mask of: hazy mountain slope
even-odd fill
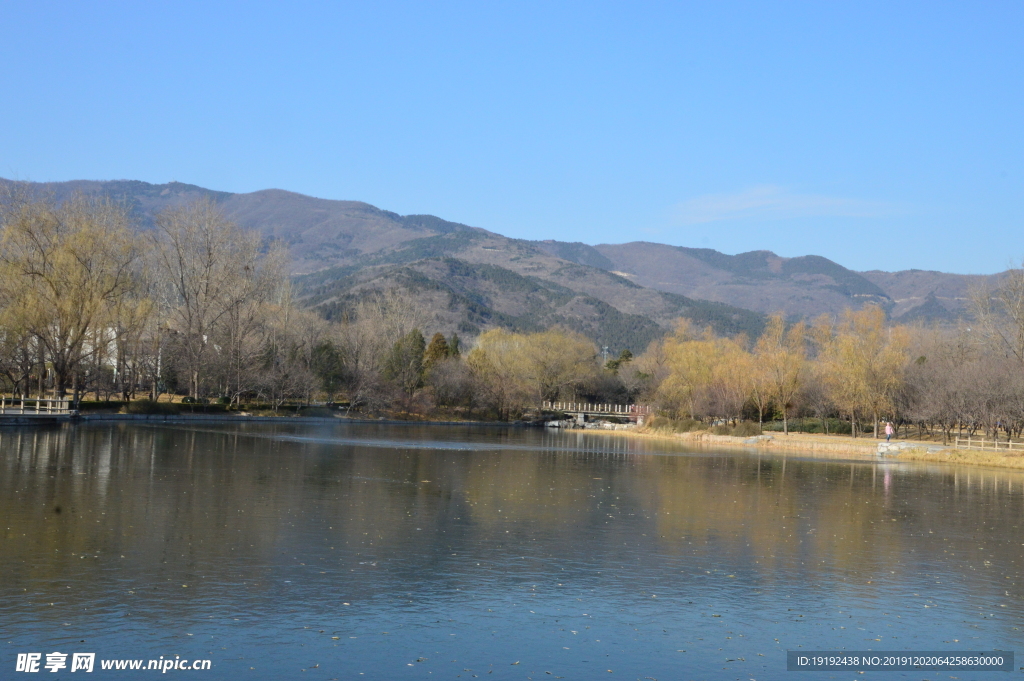
[[[63,199],[75,192],[109,196],[131,208],[142,228],[152,227],[153,217],[164,208],[205,196],[219,203],[229,219],[289,245],[293,273],[309,275],[300,279],[300,289],[308,292],[319,286],[329,286],[339,306],[346,300],[342,284],[364,289],[404,278],[447,289],[471,302],[444,323],[478,329],[494,322],[524,328],[532,324],[564,323],[594,329],[597,319],[611,320],[617,314],[645,329],[648,322],[666,330],[682,314],[724,333],[755,332],[763,322],[762,314],[781,311],[792,317],[811,317],[873,302],[884,306],[896,320],[949,321],[964,312],[972,287],[997,285],[1001,275],[974,277],[933,272],[854,272],[818,255],[784,259],[766,250],[730,255],[707,249],[685,248],[645,242],[594,246],[556,241],[523,241],[427,215],[402,216],[358,201],[325,200],[276,189],[234,195],[176,182],[159,185],[130,180],[19,184],[31,192]],[[533,307],[515,308],[512,294],[491,286],[481,273],[447,282],[429,262],[452,257],[470,266],[488,266],[545,284],[529,296]],[[559,299],[568,290],[575,299],[599,301],[615,313]],[[623,334],[609,331],[603,337],[620,339]],[[475,299],[471,287],[483,287]]]
[[[26,185],[35,195],[51,195],[60,201],[78,192],[88,195],[105,195],[129,207],[143,227],[150,227],[154,216],[163,209],[203,197],[217,201],[228,218],[246,227],[257,230],[267,238],[280,240],[288,245],[292,256],[292,267],[294,272],[308,272],[334,265],[411,240],[431,236],[461,232],[487,232],[431,216],[412,215],[402,216],[356,201],[325,200],[276,189],[240,194],[213,191],[182,183],[155,185],[138,181],[121,180],[117,181],[75,181],[56,183],[30,183]]]
[[[240,224],[256,229],[268,237],[279,239],[289,245],[293,260],[293,272],[307,272],[372,253],[415,239],[446,234],[484,232],[464,225],[448,222],[432,216],[401,216],[360,202],[323,200],[280,190],[265,190],[246,194],[234,194],[220,202],[226,215]]]
[[[952,312],[939,301],[934,293],[929,293],[919,305],[909,308],[905,312],[894,317],[896,321],[906,324],[911,324],[917,322],[931,323],[940,322],[952,323],[958,319],[958,315]]]
[[[574,296],[599,301],[616,312],[594,310],[576,313],[569,307],[558,307],[559,313],[533,308],[529,311],[514,306],[512,292],[498,288],[490,291],[484,277],[470,277],[454,291],[469,296],[471,283],[489,291],[485,298],[476,299],[494,321],[510,328],[528,328],[527,316],[542,324],[562,323],[573,328],[594,328],[587,335],[602,338],[613,347],[637,349],[639,341],[632,340],[625,346],[626,331],[606,329],[599,332],[590,320],[602,318],[607,326],[617,314],[643,318],[664,330],[669,329],[680,316],[686,316],[699,325],[711,325],[718,333],[760,333],[764,317],[754,312],[718,303],[702,301],[645,288],[604,269],[570,262],[554,256],[533,242],[511,239],[482,230],[453,232],[407,241],[364,256],[344,259],[345,264],[297,278],[297,289],[322,306],[334,295],[344,307],[348,287],[383,288],[404,280],[396,273],[418,271],[437,283],[429,286],[449,287],[450,281],[425,265],[420,261],[453,258],[467,265],[488,267],[510,280],[512,273]],[[461,311],[444,324],[479,327],[482,322],[474,317],[469,308]],[[368,268],[375,268],[371,279],[366,278]],[[412,269],[398,270],[399,265],[409,265]]]
[[[401,287],[416,298],[418,307],[429,320],[426,324],[430,329],[472,337],[489,327],[498,326],[519,331],[536,331],[557,324],[579,331],[615,352],[628,348],[636,352],[642,351],[652,340],[663,335],[675,320],[684,315],[700,326],[710,325],[719,333],[757,335],[763,326],[763,317],[748,311],[660,292],[638,289],[649,297],[636,307],[655,311],[652,315],[623,311],[624,305],[615,306],[598,297],[542,276],[524,274],[496,264],[475,262],[452,257],[436,257],[398,264],[377,264],[364,267],[341,267],[296,278],[296,286],[305,304],[318,309],[326,318],[340,318],[352,310],[359,300],[373,291]]]
[[[992,275],[961,275],[922,270],[906,270],[898,272],[869,271],[861,274],[867,279],[886,291],[895,304],[892,313],[895,317],[902,317],[924,305],[933,310],[938,305],[955,317],[969,311],[972,292],[986,288],[996,289],[1007,274],[1003,273]]]
[[[557,248],[584,260],[589,253],[597,267],[568,261],[531,242],[511,239],[483,230],[424,215],[401,216],[360,202],[324,200],[275,189],[235,195],[178,183],[155,185],[137,181],[79,182],[26,185],[33,192],[63,199],[75,192],[108,196],[130,207],[142,228],[152,227],[154,216],[165,208],[204,196],[218,202],[228,218],[289,246],[299,297],[328,316],[340,316],[370,291],[400,286],[415,296],[432,329],[472,336],[494,325],[528,332],[558,324],[580,331],[616,352],[627,347],[637,353],[684,315],[701,326],[710,325],[719,333],[757,335],[763,326],[763,316],[748,310],[645,288],[600,266],[608,263],[588,245],[571,245]]]
[[[154,215],[165,208],[202,198],[208,198],[218,202],[233,196],[231,193],[210,190],[193,185],[175,182],[158,185],[132,180],[101,181],[81,180],[48,183],[14,182],[0,178],[0,184],[14,185],[21,190],[26,190],[35,197],[51,197],[58,201],[62,201],[77,193],[89,196],[105,196],[128,207],[142,226],[148,228],[152,226],[152,220]]]
[[[921,270],[855,272],[820,256],[782,258],[768,251],[753,251],[732,256],[709,249],[684,248],[646,242],[591,246],[579,243],[545,241],[534,243],[546,252],[565,259],[614,271],[645,287],[736,305],[766,313],[781,311],[793,317],[812,317],[822,313],[836,314],[847,308],[858,308],[868,302],[880,304],[888,310],[892,318],[903,321],[950,322],[969,312],[971,291],[983,288],[996,289],[1005,275],[963,275]]]
[[[580,264],[592,266],[608,270],[615,269],[614,263],[598,251],[592,246],[578,242],[569,243],[550,240],[532,242],[540,249],[556,257]]]
[[[809,317],[825,312],[836,313],[847,307],[859,307],[868,301],[888,306],[892,303],[881,288],[858,274],[822,257],[782,258],[768,251],[757,251],[731,256],[708,249],[683,248],[645,242],[634,242],[625,244],[596,246],[595,250],[612,262],[614,270],[643,286],[744,307],[765,313],[781,311],[790,316]]]

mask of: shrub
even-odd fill
[[[180,413],[180,409],[177,404],[156,402],[149,399],[143,399],[128,403],[124,410],[127,414],[157,414],[172,415]]]
[[[671,420],[666,417],[662,416],[653,416],[647,420],[646,424],[649,428],[654,429],[662,429],[667,427],[667,423]]]
[[[714,426],[710,429],[713,434],[718,435],[724,435],[738,437],[749,437],[761,434],[761,430],[756,423],[745,421],[741,421],[734,427],[727,424],[723,424]]]
[[[850,422],[838,419],[828,419],[829,433],[844,434],[848,435],[852,433],[852,427]]]
[[[672,419],[662,416],[655,416],[648,421],[647,425],[650,429],[657,430],[666,430],[679,433],[705,429],[705,425],[699,421],[692,419]]]
[[[742,421],[733,428],[731,433],[733,436],[744,437],[749,437],[756,436],[761,434],[761,428],[755,423],[748,421]]]
[[[822,419],[815,417],[789,419],[789,432],[818,434],[824,433]],[[849,435],[851,431],[850,422],[835,418],[827,418],[828,434],[844,434]],[[783,432],[783,424],[781,420],[764,423],[764,431]]]
[[[124,408],[127,403],[123,401],[114,401],[116,400],[104,401],[82,400],[78,404],[78,408],[80,412],[113,411],[118,411]]]
[[[667,417],[661,416],[653,416],[647,420],[646,424],[648,428],[655,429],[662,429],[667,428],[667,424],[671,421]]]
[[[299,410],[298,415],[305,417],[333,417],[335,414],[334,410],[324,406],[315,406],[313,407],[305,407]]]
[[[702,430],[706,428],[705,424],[700,421],[694,419],[687,418],[674,421],[674,426],[675,432],[688,432]]]
[[[180,409],[189,413],[212,414],[221,414],[229,412],[229,405],[219,404],[211,404],[207,401],[203,403],[191,403],[193,404],[183,403],[180,407]]]

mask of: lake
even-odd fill
[[[71,653],[95,653],[94,678],[123,678],[131,672],[101,669],[101,660],[210,660],[209,670],[165,672],[203,679],[788,679],[786,650],[1014,650],[1024,625],[1024,475],[1017,472],[876,461],[815,460],[807,457],[691,450],[672,442],[600,433],[515,428],[276,423],[94,424],[0,429],[0,678],[13,678],[18,654],[39,653],[46,678],[70,678]],[[795,678],[979,678],[966,672],[802,673]],[[51,675],[43,666],[53,651],[69,654],[66,667]]]

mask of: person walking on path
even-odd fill
[[[887,421],[885,427],[886,442],[889,442],[891,437],[894,433],[894,431],[892,423]]]

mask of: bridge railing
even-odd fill
[[[543,409],[554,411],[559,411],[575,413],[602,414],[624,416],[634,416],[650,414],[652,408],[647,405],[628,404],[628,405],[597,403],[554,402],[544,401]]]
[[[68,415],[73,414],[74,410],[70,408],[70,399],[30,398],[12,398],[0,397],[0,415]]]

